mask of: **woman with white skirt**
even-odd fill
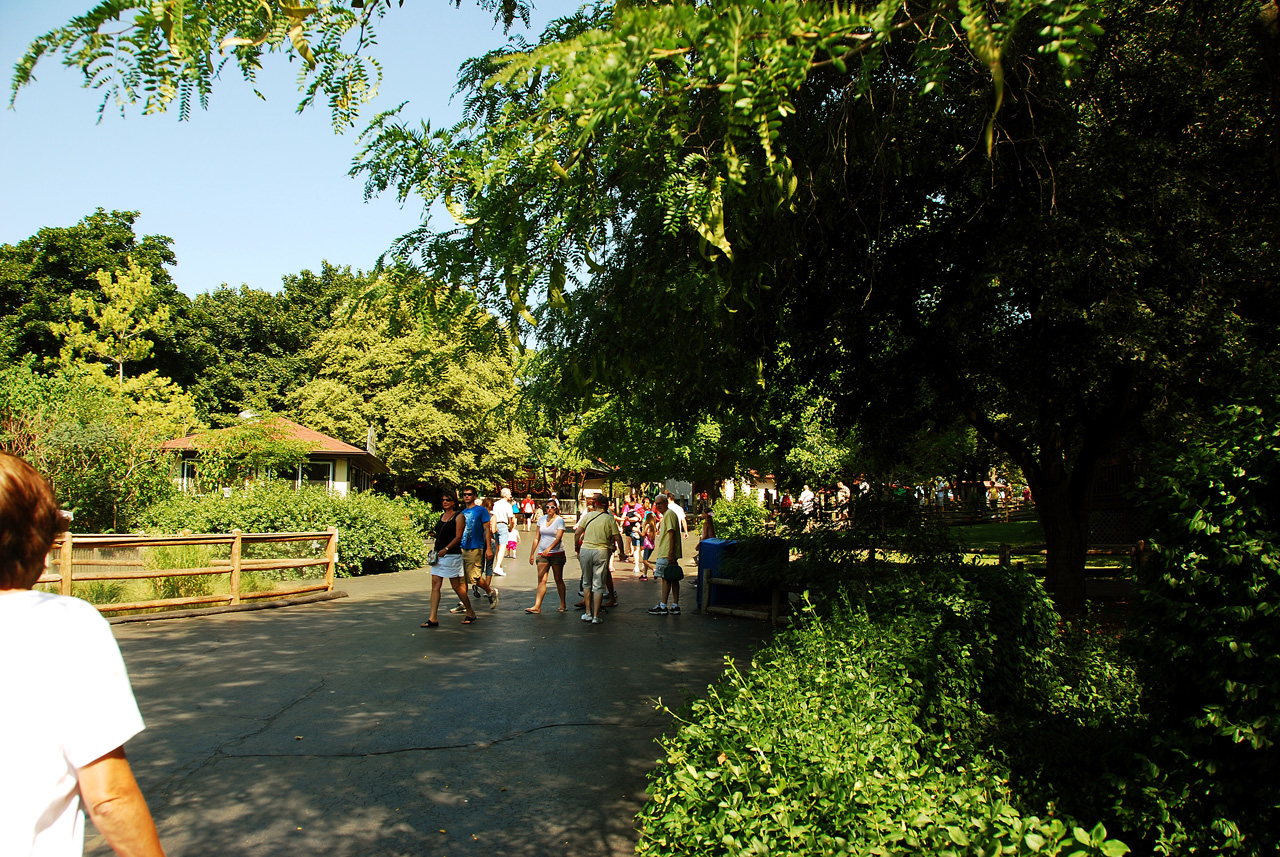
[[[444,579],[448,580],[464,608],[465,614],[462,624],[466,625],[477,621],[477,616],[470,602],[465,584],[460,546],[466,520],[460,511],[456,494],[447,490],[442,497],[443,512],[436,529],[435,548],[437,555],[437,563],[431,567],[430,617],[420,627],[427,628],[438,627],[438,611]]]

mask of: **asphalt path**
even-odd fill
[[[689,590],[683,616],[650,617],[660,584],[634,580],[629,563],[616,566],[619,603],[599,626],[582,622],[573,607],[579,569],[569,558],[570,610],[560,614],[553,585],[539,616],[522,612],[533,603],[535,575],[524,551],[520,560],[507,560],[496,611],[478,603],[479,623],[464,627],[442,607],[440,628],[421,629],[428,612],[429,578],[424,570],[339,581],[350,598],[278,609],[114,626],[148,728],[126,747],[170,857],[343,855],[607,855],[631,853],[638,837],[633,819],[645,800],[646,775],[662,752],[655,741],[673,722],[656,700],[675,710],[722,674],[726,655],[743,665],[771,632],[765,622],[694,614]],[[86,854],[112,853],[89,825]]]

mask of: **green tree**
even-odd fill
[[[462,299],[431,320],[390,294],[335,310],[332,325],[318,336],[308,355],[315,376],[290,396],[292,412],[299,421],[351,443],[363,446],[370,427],[374,430],[378,453],[402,487],[494,481],[508,479],[527,460],[528,447],[523,430],[515,423],[515,353],[506,338],[493,339],[494,351],[474,351],[460,331],[484,323],[484,314],[471,299]]]
[[[87,353],[115,364],[118,386],[124,387],[124,363],[138,361],[150,356],[154,345],[145,335],[163,328],[169,320],[169,307],[161,305],[149,312],[143,309],[153,294],[151,272],[141,269],[130,257],[127,271],[117,270],[114,275],[105,271],[98,271],[95,277],[101,288],[104,299],[101,305],[93,296],[71,295],[70,302],[73,312],[87,314],[92,328],[78,320],[50,324],[50,331],[64,340],[61,356],[64,363],[71,362],[76,353]]]
[[[128,380],[123,396],[117,384],[107,379],[102,366],[73,365],[57,367],[49,374],[38,374],[32,357],[0,367],[0,448],[23,457],[49,478],[60,506],[74,514],[73,529],[79,532],[115,532],[132,530],[147,505],[170,496],[174,489],[172,456],[162,453],[160,447],[174,423],[155,419],[155,409],[170,415],[183,409],[172,398],[165,400],[155,391],[148,402],[146,395],[134,400]]]
[[[103,302],[106,298],[97,276],[99,271],[129,270],[130,260],[151,277],[151,295],[138,306],[138,313],[148,316],[167,309],[169,322],[164,329],[149,334],[154,347],[150,358],[140,361],[139,372],[163,369],[184,387],[192,381],[196,367],[186,347],[190,339],[186,319],[188,298],[176,289],[168,268],[177,263],[169,238],[157,235],[138,237],[132,228],[138,213],[98,210],[71,227],[47,227],[15,245],[0,245],[0,356],[15,360],[26,354],[51,361],[58,358],[62,344],[50,326],[90,322],[84,311],[85,301]]]
[[[779,383],[820,384],[836,406],[835,420],[894,437],[894,426],[921,424],[921,405],[959,415],[1018,464],[1032,486],[1050,546],[1049,582],[1062,608],[1081,608],[1088,492],[1098,465],[1162,413],[1171,388],[1208,399],[1234,371],[1270,358],[1277,324],[1265,291],[1275,281],[1276,187],[1276,37],[1251,1],[1026,0],[985,4],[880,3],[835,7],[743,0],[734,3],[601,7],[553,24],[534,51],[514,48],[478,59],[463,71],[468,121],[446,133],[384,113],[370,126],[358,168],[369,190],[444,202],[458,226],[439,233],[419,229],[396,247],[448,283],[465,283],[493,306],[505,300],[513,327],[535,322],[562,401],[593,407],[602,391],[649,403],[655,421],[690,427],[707,408],[757,414]],[[80,48],[97,37],[101,15],[45,37],[20,66],[14,85],[25,84],[40,52],[56,49],[92,72]],[[608,360],[610,350],[647,351],[655,331],[680,350],[680,360]],[[147,77],[146,57],[160,57],[164,26],[138,21],[152,46],[119,66]],[[317,68],[341,74],[343,57],[317,57]],[[259,17],[237,38],[260,38]],[[236,57],[251,69],[257,54]]]
[[[369,275],[323,261],[318,274],[308,270],[283,277],[283,290],[274,294],[244,285],[236,290],[225,285],[196,297],[191,303],[189,347],[201,370],[189,387],[205,416],[222,423],[233,423],[244,410],[264,413],[285,411],[290,394],[309,379],[306,355],[320,333],[332,323],[330,316],[335,306],[369,287]]]

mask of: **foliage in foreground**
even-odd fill
[[[638,854],[884,854],[888,853],[1121,855],[1130,850],[1098,824],[1085,828],[1049,807],[1030,815],[1013,792],[1003,769],[959,737],[974,712],[981,712],[981,687],[994,676],[972,655],[975,641],[952,633],[965,610],[960,597],[957,610],[898,614],[893,622],[876,621],[866,612],[846,605],[800,629],[786,632],[755,659],[748,677],[729,664],[727,675],[707,698],[693,701],[678,732],[664,741],[666,756],[651,777],[651,800],[641,813]]]
[[[1142,755],[1145,777],[1130,799],[1130,810],[1153,820],[1154,834],[1174,852],[1206,847],[1248,853],[1274,853],[1280,821],[1280,578],[1280,411],[1274,389],[1260,391],[1255,399],[1219,408],[1189,437],[1172,438],[1147,480],[1148,498],[1160,526],[1153,537],[1156,559],[1139,569],[1149,681],[1158,702],[1160,738]]]
[[[184,495],[149,508],[144,515],[144,526],[154,532],[172,533],[185,529],[201,533],[225,533],[237,528],[245,532],[320,532],[333,525],[339,529],[339,576],[349,576],[422,567],[427,559],[422,533],[415,525],[416,516],[401,503],[367,492],[356,492],[344,497],[315,486],[296,490],[284,482],[264,481],[225,497],[220,494]]]

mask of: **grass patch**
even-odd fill
[[[950,528],[952,534],[966,548],[997,548],[1002,544],[1008,544],[1013,546],[1043,543],[1045,539],[1043,529],[1038,521],[988,523]]]

